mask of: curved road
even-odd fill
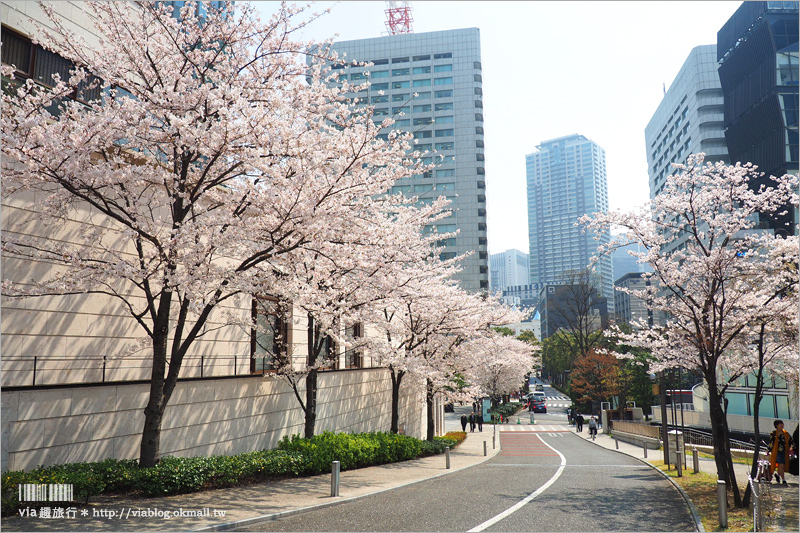
[[[325,508],[257,524],[242,530],[257,531],[608,531],[692,531],[696,528],[690,511],[679,492],[657,472],[634,458],[597,446],[586,440],[586,431],[581,435],[570,432],[561,415],[537,415],[537,424],[500,426],[501,453],[484,463],[444,476]]]

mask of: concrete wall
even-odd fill
[[[105,458],[138,458],[148,386],[142,383],[2,391],[2,471],[30,469],[40,465],[101,460]],[[180,382],[166,411],[162,430],[161,455],[188,456],[230,454],[273,448],[284,435],[302,434],[304,418],[294,394],[286,382],[276,377],[249,376],[229,379],[209,379]],[[391,381],[385,368],[323,373],[319,378],[317,431],[349,432],[388,431],[390,427]],[[400,422],[408,435],[422,439],[425,435],[425,402],[419,388],[408,385],[401,388]]]

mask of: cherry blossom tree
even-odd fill
[[[500,396],[509,394],[518,390],[526,375],[541,365],[541,359],[539,355],[540,347],[525,342],[513,337],[495,331],[469,342],[465,346],[467,352],[474,360],[469,366],[467,377],[469,382],[479,387],[483,393],[497,400]]]
[[[177,382],[185,355],[206,332],[211,314],[245,296],[272,293],[299,254],[324,253],[326,244],[336,241],[355,201],[387,191],[395,180],[417,172],[404,138],[381,140],[367,110],[355,110],[343,96],[351,87],[328,83],[324,56],[307,67],[303,54],[312,44],[293,41],[292,33],[300,10],[284,7],[265,24],[248,4],[228,4],[221,12],[209,5],[202,17],[188,1],[175,18],[171,7],[160,3],[100,2],[87,5],[102,44],[95,48],[70,31],[45,4],[42,8],[50,18],[52,30],[39,29],[42,45],[78,65],[65,80],[55,75],[51,91],[28,79],[2,96],[3,197],[30,190],[44,192],[38,210],[43,220],[60,228],[71,218],[91,222],[79,225],[77,237],[68,242],[3,233],[2,251],[6,257],[48,262],[61,266],[48,278],[4,281],[4,297],[101,294],[116,300],[141,328],[146,349],[152,354],[152,371],[140,452],[141,467],[158,462],[162,419]],[[85,104],[70,96],[92,84],[100,84],[101,97]],[[3,75],[13,77],[15,69],[3,65]]]
[[[295,255],[297,260],[283,273],[285,282],[274,288],[280,300],[292,302],[294,308],[304,311],[306,315],[308,354],[305,364],[299,364],[292,356],[281,359],[276,369],[279,375],[289,382],[305,416],[305,437],[310,438],[314,433],[317,407],[316,402],[318,372],[336,367],[339,359],[337,345],[352,351],[364,352],[369,346],[369,339],[364,337],[364,328],[374,321],[386,301],[403,289],[400,281],[412,265],[429,262],[438,234],[425,234],[424,229],[450,214],[442,210],[450,201],[443,197],[431,204],[417,207],[414,203],[415,198],[407,199],[400,194],[389,197],[363,198],[351,207],[351,217],[344,222],[338,241],[326,243],[325,248]],[[300,387],[305,384],[305,395],[301,396]]]
[[[795,277],[785,276],[785,263],[797,264],[797,237],[782,238],[756,228],[757,213],[774,213],[798,204],[797,175],[767,179],[771,186],[750,187],[760,175],[751,164],[704,163],[704,154],[689,156],[686,165],[676,165],[676,173],[668,178],[664,191],[653,200],[651,205],[636,212],[626,213],[616,212],[583,217],[581,221],[590,229],[618,227],[626,232],[613,242],[599,247],[599,253],[607,253],[626,243],[639,243],[644,251],[632,254],[653,268],[654,283],[648,289],[629,292],[645,301],[650,309],[666,313],[666,323],[619,337],[627,345],[648,348],[655,359],[650,371],[657,371],[676,366],[699,370],[708,386],[710,415],[718,478],[725,480],[738,508],[742,503],[731,460],[728,427],[723,404],[723,396],[726,385],[722,369],[741,369],[749,355],[735,348],[754,321],[770,309],[770,304],[786,295],[787,287],[796,283]],[[776,249],[787,253],[774,254]]]

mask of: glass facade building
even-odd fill
[[[728,151],[732,162],[751,162],[767,175],[797,174],[798,170],[798,85],[800,78],[798,67],[798,1],[749,1],[743,3],[719,31],[717,37],[717,57],[719,64],[719,76],[724,97],[724,125]],[[796,232],[798,214],[796,209],[782,216],[762,217],[762,227],[790,234]]]
[[[511,249],[504,252],[490,255],[490,287],[492,292],[501,292],[511,286],[523,286],[528,284],[529,280],[529,260],[527,254],[515,249]]]
[[[374,107],[374,121],[378,124],[386,117],[393,117],[396,121],[392,128],[412,133],[418,150],[429,153],[424,162],[439,161],[437,168],[431,172],[399,180],[391,192],[420,197],[419,202],[430,202],[442,195],[450,199],[452,216],[441,221],[437,228],[439,232],[459,231],[458,235],[443,242],[445,248],[442,256],[447,259],[466,252],[473,253],[462,261],[462,271],[455,277],[466,291],[489,291],[489,261],[487,243],[486,204],[486,175],[484,149],[483,85],[480,47],[480,31],[476,28],[402,34],[333,43],[332,47],[345,62],[370,62],[372,66],[335,65],[353,83],[371,82],[368,88],[351,96]]]
[[[600,242],[594,240],[594,232],[585,231],[576,225],[578,218],[586,214],[608,211],[608,196],[605,151],[597,144],[581,135],[575,134],[542,142],[533,153],[526,155],[527,196],[530,252],[530,284],[563,284],[565,274],[586,269],[599,244],[610,240],[610,235],[607,231],[600,236]],[[614,300],[612,264],[610,257],[604,255],[596,266],[596,282],[612,313]]]

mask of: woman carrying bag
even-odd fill
[[[789,433],[784,430],[784,423],[780,420],[775,420],[774,425],[776,429],[770,435],[770,466],[771,474],[777,467],[777,473],[775,476],[776,482],[786,484],[785,472],[789,470],[790,464],[790,458],[789,453],[791,449],[792,439]]]

